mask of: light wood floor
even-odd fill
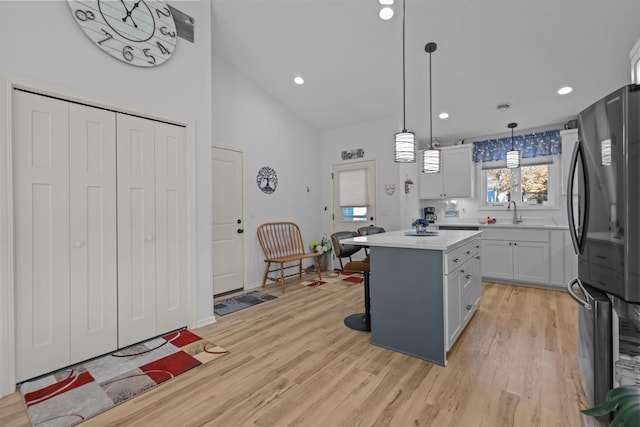
[[[266,289],[278,299],[219,318],[217,323],[194,331],[230,351],[229,355],[202,367],[197,368],[136,398],[85,422],[83,426],[123,425],[130,426],[417,426],[582,426],[580,409],[586,407],[576,366],[576,305],[566,293],[485,282],[479,309],[449,354],[446,368],[370,345],[368,334],[347,329],[342,322],[346,315],[359,311],[363,305],[362,287],[358,285],[335,293],[288,283],[285,294],[281,295],[276,284]],[[29,422],[18,392],[0,400],[0,426],[28,426]]]

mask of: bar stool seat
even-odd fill
[[[364,277],[364,292],[365,312],[352,314],[346,317],[344,320],[345,325],[350,328],[355,330],[369,332],[371,331],[370,302],[370,289],[369,285],[370,265],[368,261],[350,261],[344,265],[344,271],[350,271],[362,273]]]

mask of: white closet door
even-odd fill
[[[119,329],[118,343],[121,348],[156,335],[156,292],[155,249],[156,245],[155,218],[155,191],[154,152],[155,138],[153,121],[122,114],[117,114],[117,180],[118,202],[117,212],[118,218],[118,321]]]
[[[156,122],[155,126],[156,226],[156,279],[157,301],[157,332],[162,333],[186,326],[188,321],[186,282],[185,278],[187,265],[186,176],[186,161],[185,128]]]
[[[82,361],[117,349],[117,304],[116,157],[115,113],[100,109],[73,104],[69,104],[70,152],[70,254],[71,276],[70,280],[71,320],[71,363]]]
[[[22,381],[67,365],[70,359],[69,330],[70,299],[69,278],[69,178],[68,103],[19,91],[14,91],[14,203],[15,222],[16,336],[16,381]]]

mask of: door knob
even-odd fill
[[[237,233],[240,234],[241,234],[245,231],[242,229],[237,229]]]

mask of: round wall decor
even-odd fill
[[[257,184],[261,191],[267,194],[271,194],[276,190],[278,182],[277,177],[276,171],[270,167],[263,167],[259,169],[257,176]]]

